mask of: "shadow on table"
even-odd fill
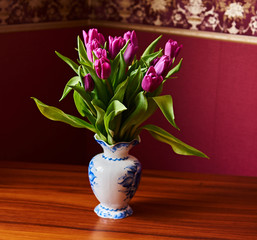
[[[225,209],[220,209],[218,205],[213,201],[202,196],[202,199],[197,198],[193,199],[174,199],[156,198],[132,201],[130,204],[134,212],[133,215],[135,217],[147,219],[158,219],[158,221],[171,222],[174,220],[176,221],[186,219],[193,219],[201,217],[201,215],[205,215],[207,218],[206,213],[212,214],[218,211],[225,211]]]

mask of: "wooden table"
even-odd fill
[[[233,176],[224,176],[144,170],[140,186],[131,203],[134,213],[131,217],[120,220],[112,220],[99,218],[92,210],[98,203],[91,191],[87,176],[87,166],[56,165],[50,164],[12,163],[0,162],[0,240],[30,240],[34,239],[47,240],[57,240],[67,239],[71,240],[126,239],[226,239],[240,240],[257,239],[257,178]]]

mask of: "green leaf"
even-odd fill
[[[182,155],[191,155],[205,158],[209,158],[205,154],[195,148],[192,147],[188,145],[180,140],[176,138],[172,135],[166,131],[161,128],[154,125],[146,125],[141,128],[147,130],[153,137],[159,141],[169,144],[172,148],[175,153]]]
[[[145,117],[144,114],[146,113],[148,106],[148,102],[146,96],[145,96],[143,91],[140,91],[136,97],[135,102],[135,107],[134,111],[130,113],[130,112],[127,113],[128,115],[126,119],[122,125],[121,128],[120,134],[120,138],[122,139],[127,130],[131,128],[132,126],[137,124],[139,122]]]
[[[128,80],[128,84],[126,92],[127,106],[130,107],[131,105],[135,100],[135,98],[141,89],[141,83],[143,76],[141,69],[141,66],[137,67],[139,68],[132,74],[131,72],[131,75]]]
[[[175,117],[173,107],[173,101],[171,96],[169,95],[161,95],[163,96],[159,96],[153,97],[153,99],[156,103],[162,112],[165,117],[170,123],[173,126],[179,130],[175,122]]]
[[[79,59],[85,62],[86,65],[92,66],[92,64],[88,59],[86,50],[84,44],[78,35],[77,39],[78,51],[79,55]]]
[[[65,62],[77,73],[78,71],[79,65],[77,64],[73,61],[67,57],[63,56],[63,55],[56,51],[55,52],[57,55],[59,57]]]
[[[78,73],[79,79],[80,83],[79,81],[80,85],[79,83],[80,86],[84,86],[83,79],[83,78],[85,75],[84,76],[84,71],[81,65],[80,65],[78,69]]]
[[[179,71],[181,67],[182,61],[184,59],[181,59],[179,63],[173,68],[169,71],[165,78],[168,78],[172,75]]]
[[[118,73],[119,67],[119,53],[115,58],[114,60],[110,60],[111,68],[111,74],[109,78],[112,80],[112,83],[116,81],[112,79],[115,79],[116,78]]]
[[[114,117],[118,115],[122,112],[128,109],[120,102],[121,101],[115,100],[108,106],[105,116],[105,126],[108,133],[109,125],[110,122],[113,118],[114,120]]]
[[[115,90],[114,95],[110,101],[111,102],[115,100],[117,100],[121,102],[123,102],[124,97],[126,90],[126,88],[128,84],[128,79],[124,81],[119,84]]]
[[[149,67],[151,62],[156,58],[160,56],[162,53],[162,49],[157,52],[152,53],[144,56],[145,57],[141,57],[141,61],[142,63],[140,64],[145,64],[147,68]]]
[[[139,62],[136,58],[132,63],[133,64],[129,66],[127,74],[128,76],[131,75],[132,72],[137,70],[140,65],[139,66]]]
[[[84,88],[78,85],[74,86],[69,86],[73,89],[78,92],[79,96],[80,95],[87,105],[93,116],[96,116],[96,112],[92,104],[91,103],[92,100],[90,94],[87,92],[86,92]]]
[[[74,102],[77,109],[81,116],[86,117],[87,117],[90,122],[90,123],[94,125],[96,120],[96,119],[92,114],[90,110],[88,108],[85,102],[78,92],[76,91],[74,91],[73,96]]]
[[[83,70],[84,68],[84,66],[88,66],[92,68],[93,67],[93,63],[89,61],[87,62],[86,62],[82,60],[77,60],[80,65],[82,65]],[[87,74],[87,71],[86,72]]]
[[[116,100],[114,100],[108,107],[104,117],[104,123],[106,131],[108,135],[108,140],[109,144],[113,144],[113,138],[112,140],[113,134],[113,130],[111,126],[111,122],[114,118],[127,109],[120,101]]]
[[[78,92],[74,91],[73,93],[73,97],[75,105],[78,111],[82,117],[86,117],[85,109],[87,109],[87,105],[86,104]]]
[[[87,122],[81,119],[71,115],[65,113],[61,110],[55,107],[49,106],[43,103],[37,99],[33,97],[32,97],[41,113],[47,118],[54,121],[58,121],[66,123],[74,127],[79,128],[85,128],[95,133],[96,133],[94,126]]]
[[[115,89],[117,85],[123,81],[125,76],[126,70],[126,65],[123,55],[124,54],[120,54],[120,58],[119,69],[118,76],[114,85],[113,84],[114,88]]]
[[[145,56],[150,54],[154,52],[156,46],[160,39],[161,39],[162,35],[161,35],[151,43],[146,49],[142,55],[142,58],[145,57]]]
[[[74,86],[78,84],[80,82],[80,78],[78,76],[74,76],[76,77],[71,78],[67,83],[64,89],[62,96],[59,101],[63,100],[72,89],[70,86]]]
[[[125,96],[126,88],[128,84],[128,79],[126,79],[126,80],[120,83],[115,90],[114,96],[112,98],[109,103],[109,104],[114,101],[117,100],[120,102],[123,102]],[[122,121],[122,116],[120,113],[120,115],[115,117],[115,118],[112,122],[111,126],[110,126],[113,130],[114,128],[113,132],[114,136],[118,136],[120,130],[120,126]],[[115,127],[112,126],[114,125]],[[117,140],[119,139],[114,139]]]
[[[113,67],[115,66],[111,64],[111,74],[109,78],[107,78],[111,81],[110,82],[113,89],[116,85],[116,78],[118,78],[118,74],[119,68],[118,64],[117,67]]]
[[[130,132],[130,138],[131,140],[135,138],[139,135],[140,129],[140,125],[146,121],[156,110],[158,106],[157,105],[153,99],[154,98],[147,98],[148,103],[147,110],[142,116],[139,120],[133,127]]]
[[[97,134],[103,141],[107,142],[107,140],[106,135],[107,135],[104,124],[104,120],[105,112],[102,107],[103,107],[103,103],[99,100],[98,99],[94,99],[93,101],[92,99],[92,104],[96,110],[97,114],[97,118],[95,123],[96,131],[97,129]]]

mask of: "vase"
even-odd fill
[[[134,195],[138,187],[141,176],[141,165],[138,159],[129,154],[130,149],[132,148],[140,142],[139,138],[129,142],[121,142],[113,145],[109,145],[103,141],[98,139],[95,134],[95,139],[97,142],[103,149],[103,153],[98,154],[91,159],[88,169],[89,181],[94,194],[100,203],[95,207],[94,212],[99,216],[104,218],[121,219],[132,215],[133,211],[131,207],[128,204]]]

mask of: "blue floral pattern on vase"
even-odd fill
[[[124,169],[127,169],[127,173],[123,176],[118,179],[119,180],[118,184],[122,185],[125,189],[126,190],[120,190],[120,191],[125,193],[126,197],[124,200],[125,201],[128,199],[132,199],[139,185],[141,177],[141,164],[138,162],[134,162],[134,165],[125,167]]]
[[[105,207],[101,204],[99,204],[94,210],[97,215],[104,218],[120,219],[124,218],[133,214],[133,211],[130,206],[124,207],[126,208],[117,209],[113,209]]]
[[[95,174],[95,171],[97,171],[95,167],[94,166],[94,158],[90,161],[88,169],[88,174],[91,187],[94,192],[94,188],[97,183],[96,182],[96,178],[97,178]]]
[[[122,148],[130,148],[138,144],[139,144],[140,140],[136,139],[135,139],[131,142],[130,143],[124,142],[118,143],[114,145],[111,145],[111,146],[104,142],[105,141],[99,140],[95,137],[96,142],[104,148],[109,149],[107,150],[113,153],[114,153],[118,150]]]

